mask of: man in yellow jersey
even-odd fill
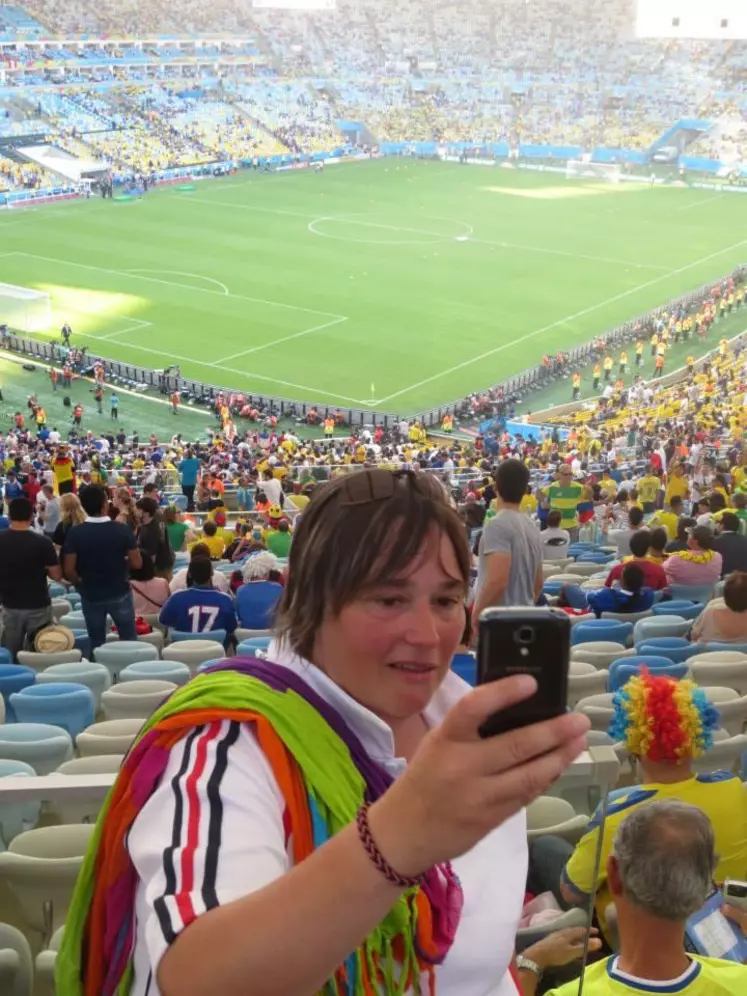
[[[581,386],[581,374],[578,372],[574,372],[572,376],[572,386],[573,392],[572,397],[574,401],[578,400],[580,396]]]
[[[644,342],[640,339],[636,341],[635,348],[635,363],[636,367],[642,366],[643,361]]]
[[[738,962],[691,954],[685,949],[685,929],[688,919],[701,909],[712,889],[712,873],[716,863],[714,830],[707,816],[698,807],[672,800],[650,803],[631,812],[618,826],[605,871],[615,909],[620,953],[589,966],[584,974],[584,996],[640,996],[665,993],[680,996],[740,996],[747,991],[747,966]],[[529,948],[525,957],[519,955],[516,962],[523,996],[534,996],[538,989],[543,966],[533,961],[532,956],[542,961],[547,945]],[[579,979],[549,991],[548,996],[577,996]],[[557,957],[546,961],[551,965],[560,963]]]
[[[626,372],[628,360],[628,354],[626,350],[622,350],[620,354],[619,365],[619,374],[623,376]]]
[[[614,363],[613,357],[611,355],[607,355],[603,360],[604,378],[605,382],[609,382],[611,378],[611,373]]]
[[[652,529],[658,526],[662,527],[666,530],[669,541],[675,540],[677,534],[678,522],[680,517],[684,512],[683,502],[681,497],[674,495],[671,499],[669,506],[669,510],[664,509],[655,512],[647,524],[648,528]]]
[[[676,496],[686,500],[689,494],[689,483],[685,474],[685,469],[683,463],[676,463],[671,468],[668,476],[664,499],[665,503],[671,506],[672,499]]]
[[[692,762],[713,744],[713,732],[719,727],[719,715],[694,683],[686,679],[679,681],[644,670],[614,694],[615,715],[609,731],[616,741],[621,741],[637,762],[640,784],[611,794],[602,850],[603,856],[598,875],[594,880],[595,856],[600,824],[598,814],[593,817],[585,834],[573,850],[560,876],[560,893],[570,905],[582,905],[594,892],[597,915],[603,932],[607,930],[606,910],[612,897],[605,867],[616,830],[628,814],[655,801],[674,799],[700,807],[713,824],[719,858],[713,880],[720,884],[728,878],[743,878],[747,864],[747,792],[737,776],[722,771],[715,775],[695,775]],[[555,860],[559,859],[562,849],[553,847]],[[553,860],[545,854],[545,868]]]
[[[694,370],[694,365],[695,359],[693,355],[688,355],[686,360],[687,370],[689,375],[692,375]]]
[[[601,382],[601,365],[598,363],[596,363],[593,368],[593,390],[598,392]]]

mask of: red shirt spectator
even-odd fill
[[[662,590],[668,587],[667,577],[662,566],[643,557],[628,558],[625,563],[635,562],[641,569],[644,575],[643,586],[655,590]],[[617,564],[610,572],[605,583],[606,587],[611,587],[613,583],[620,580],[625,564]]]

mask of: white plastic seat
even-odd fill
[[[621,644],[610,641],[595,641],[576,645],[571,648],[571,661],[582,661],[592,664],[598,668],[607,668],[614,660],[635,655],[635,650],[626,648]]]
[[[61,598],[53,598],[51,601],[51,608],[54,621],[57,622],[64,616],[72,612],[72,605],[67,599]]]
[[[747,695],[738,696],[734,689],[702,688],[709,700],[717,707],[722,728],[726,730],[731,737],[741,736],[745,731],[745,724],[747,724]],[[731,692],[734,697],[721,697],[720,693],[726,691]]]
[[[67,682],[85,685],[92,693],[96,710],[100,707],[102,693],[111,686],[111,679],[108,669],[102,665],[93,662],[80,660],[79,662],[54,664],[37,674],[37,684]]]
[[[16,928],[8,924],[0,923],[0,993],[4,996],[32,996],[33,988],[33,963],[30,945],[24,935]]]
[[[741,760],[742,755],[747,749],[747,735],[743,734],[715,742],[713,746],[702,755],[691,762],[695,774],[706,774],[718,771],[732,771]]]
[[[246,639],[261,638],[272,637],[272,630],[257,630],[239,627],[234,631],[234,635],[238,643],[239,643]]]
[[[585,714],[590,720],[592,724],[592,729],[607,732],[614,716],[614,709],[612,703],[613,697],[611,693],[600,693],[584,698],[577,702],[574,710]]]
[[[109,754],[96,756],[75,758],[62,764],[57,770],[57,774],[73,776],[91,774],[118,774],[124,755]],[[80,802],[57,801],[53,806],[53,811],[58,817],[61,824],[72,824],[95,823],[103,802],[94,800]]]
[[[73,743],[69,734],[60,727],[41,723],[16,723],[0,725],[0,759],[17,760],[29,764],[35,771],[37,775],[46,775],[56,770],[59,765],[73,756]]]
[[[102,696],[102,707],[106,720],[129,719],[147,719],[178,686],[174,682],[147,679],[138,681],[124,682],[116,685],[104,692]]]
[[[0,881],[6,882],[17,899],[29,926],[42,935],[44,945],[49,943],[55,930],[63,925],[75,883],[94,829],[93,825],[74,825],[45,827],[26,832],[15,838],[7,852],[0,854]]]
[[[102,664],[109,669],[113,682],[117,681],[119,672],[125,667],[138,661],[158,659],[159,655],[158,649],[150,644],[137,641],[122,641],[116,640],[94,649],[94,657],[97,662]]]
[[[171,644],[164,649],[162,656],[164,660],[172,660],[186,664],[194,675],[199,664],[209,660],[225,658],[225,648],[219,642],[208,640],[185,640]]]
[[[51,939],[49,946],[38,954],[35,961],[35,966],[37,987],[41,987],[44,996],[56,996],[54,975],[57,955],[64,935],[64,926],[57,929]]]
[[[596,563],[574,562],[565,569],[567,574],[581,578],[587,578],[600,573],[600,565]],[[606,579],[607,574],[604,575]]]
[[[577,843],[588,827],[589,817],[583,814],[577,814],[568,800],[557,797],[549,796],[543,796],[538,798],[527,807],[527,835],[529,840],[545,835],[550,835],[560,837],[572,844]]]
[[[136,643],[149,644],[157,649],[160,654],[165,644],[165,634],[159,630],[154,630],[153,632],[138,635]],[[106,638],[106,645],[118,644],[126,641],[121,641],[116,633],[109,633]]]
[[[688,667],[694,681],[700,685],[722,686],[735,689],[740,695],[747,695],[747,655],[741,655],[716,652],[693,656],[688,661]]]
[[[568,694],[567,703],[570,708],[575,708],[578,702],[588,697],[606,692],[609,671],[605,669],[596,669],[592,664],[586,664],[591,670],[587,673],[570,673],[568,679]],[[571,662],[571,667],[583,662]]]
[[[18,663],[24,666],[29,667],[38,672],[42,671],[51,666],[59,664],[80,662],[82,658],[81,650],[73,649],[68,651],[63,651],[48,653],[39,653],[28,651],[19,651],[17,657]]]
[[[628,622],[635,624],[640,621],[647,618],[652,617],[651,610],[646,610],[641,612],[633,613],[602,612],[601,619],[607,619],[625,623]]]
[[[89,757],[97,755],[125,755],[142,726],[142,721],[138,719],[121,719],[96,723],[78,735],[76,743],[81,757]]]

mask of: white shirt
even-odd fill
[[[136,934],[132,996],[160,996],[155,977],[158,965],[169,945],[188,924],[209,909],[234,901],[261,889],[287,872],[293,863],[284,828],[285,803],[270,766],[249,725],[225,721],[198,728],[173,748],[160,784],[137,817],[128,835],[127,848],[140,878],[136,896]],[[519,996],[508,971],[524,896],[528,860],[525,815],[522,810],[452,864],[464,890],[464,905],[459,929],[448,957],[436,970],[438,996]],[[406,768],[406,760],[395,756],[391,729],[318,670],[272,643],[267,657],[293,670],[341,714],[371,756],[396,778]],[[470,688],[450,672],[423,715],[430,726],[440,724],[449,710]],[[210,845],[220,833],[220,848]]]
[[[274,479],[264,480],[258,483],[258,489],[264,492],[270,504],[277,504],[282,506],[282,487],[279,479],[273,478]]]

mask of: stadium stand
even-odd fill
[[[190,821],[189,848],[214,846],[218,827],[247,867],[264,851],[275,856],[260,881],[280,878],[302,854],[300,841],[335,835],[328,849],[356,841],[340,827],[357,822],[365,849],[392,883],[451,857],[462,882],[443,864],[417,896],[433,906],[417,925],[407,902],[375,937],[327,985],[337,994],[362,971],[361,991],[399,992],[398,984],[368,977],[396,951],[412,951],[410,973],[449,973],[423,956],[430,944],[450,945],[460,889],[490,941],[487,967],[482,938],[463,974],[482,991],[530,996],[573,977],[586,919],[559,867],[585,871],[602,793],[608,793],[624,865],[626,810],[644,810],[653,796],[694,802],[712,819],[724,875],[747,877],[744,779],[747,775],[747,341],[720,335],[722,319],[746,311],[744,269],[619,330],[619,342],[664,348],[684,335],[699,358],[664,383],[643,380],[520,423],[503,388],[471,395],[442,426],[411,419],[349,425],[343,412],[298,407],[288,418],[237,393],[214,397],[215,423],[202,440],[143,438],[123,431],[38,434],[17,421],[0,434],[0,601],[0,897],[0,970],[0,993],[55,992],[54,962],[76,975],[75,951],[84,952],[86,981],[59,974],[56,994],[114,992],[124,967],[109,939],[124,940],[138,957],[131,996],[151,994],[153,960],[190,923],[199,959],[182,961],[169,992],[235,992],[213,974],[237,954],[210,932],[207,906],[238,899],[233,868],[205,861],[204,890],[159,897],[163,916],[148,923],[152,944],[127,931],[128,884],[141,889],[145,866],[154,891],[179,833],[177,813],[199,800],[211,818]],[[359,146],[424,142],[573,149],[572,154],[622,151],[642,169],[651,169],[649,153],[674,132],[688,132],[679,151],[708,162],[710,172],[744,170],[746,42],[638,41],[631,33],[634,0],[463,1],[341,0],[329,11],[265,10],[239,2],[32,0],[0,10],[0,190],[49,189],[59,180],[17,151],[39,137],[81,159],[105,161],[115,179],[166,175],[176,167],[326,154],[347,144],[354,123]],[[528,801],[509,793],[495,819],[470,801],[471,768],[448,783],[450,736],[427,740],[436,754],[418,768],[421,739],[446,714],[431,692],[455,709],[477,679],[473,636],[464,623],[485,585],[485,562],[498,553],[518,573],[525,551],[487,543],[507,511],[542,545],[535,604],[565,611],[572,627],[565,759],[555,785],[536,759],[536,781],[526,821],[506,819]],[[362,742],[312,765],[288,766],[276,786],[268,744],[318,761],[320,714],[312,729],[303,696],[288,694],[259,739],[238,727],[279,695],[264,685],[305,680],[344,713]],[[630,941],[633,860],[597,902],[617,993],[670,989],[664,978],[630,987],[615,958]],[[677,935],[672,946],[677,992],[744,994],[746,968],[733,962],[690,959]],[[120,861],[91,864],[70,912],[74,885],[106,791],[115,780],[137,796],[106,818],[105,844],[141,862],[132,881],[119,880]],[[386,836],[398,860],[378,852],[379,823],[340,788],[368,780],[372,802],[396,775],[407,840]],[[109,590],[115,633],[85,575],[100,565],[82,535],[105,527],[103,511],[120,526],[114,556],[96,581]],[[434,659],[452,672],[420,698],[423,675],[403,677],[416,731],[393,720],[387,682],[397,670],[428,671]],[[246,833],[246,813],[221,780],[262,762],[262,826]],[[441,558],[409,540],[432,514],[465,594],[443,598]],[[417,612],[379,578],[382,548],[410,550],[396,571],[414,589]],[[497,494],[496,473],[511,460],[529,477],[525,495],[514,503]],[[179,746],[189,699],[204,694],[206,727],[188,736],[198,762]],[[531,384],[567,379],[577,358],[560,353],[539,363]],[[471,866],[459,854],[476,843],[456,818],[482,831],[501,825]],[[675,559],[714,575],[692,587],[667,580]],[[192,633],[163,625],[160,612],[176,591]],[[107,931],[83,915],[93,893],[107,908]],[[427,835],[402,783],[429,800]],[[443,939],[421,934],[444,911],[444,881],[450,890]],[[240,923],[243,953],[260,934],[265,919],[253,908],[254,930]],[[266,977],[303,961],[289,952],[278,964],[251,963]],[[412,660],[391,662],[389,641],[413,641]],[[45,550],[36,560],[17,554],[30,530]],[[382,595],[346,605],[364,582],[382,584]],[[249,669],[252,688],[235,669],[210,682],[218,661]],[[261,619],[261,629],[238,627],[242,601]],[[155,709],[172,724],[139,739]],[[592,363],[606,355],[610,342],[599,339],[583,352]],[[335,860],[364,879],[354,848]],[[284,992],[311,990],[309,979],[288,976]],[[446,996],[468,990],[457,965],[452,980]],[[293,893],[282,905],[282,929],[293,922]],[[590,724],[591,755],[572,742]],[[585,991],[600,996],[598,968],[592,966]],[[91,647],[95,613],[107,643]],[[93,487],[105,489],[107,504],[95,510]],[[508,973],[514,949],[523,953],[513,981]],[[281,829],[276,840],[264,842],[264,823]],[[644,580],[662,574],[666,582],[653,593]],[[359,682],[365,667],[376,677],[374,690]],[[335,648],[320,676],[312,663]],[[336,773],[317,786],[310,769]],[[173,773],[158,786],[168,750]],[[361,767],[334,767],[349,752]],[[610,902],[623,911],[620,939]],[[314,835],[304,803],[314,799]],[[29,399],[30,423],[43,397]],[[397,899],[389,885],[381,909]]]

